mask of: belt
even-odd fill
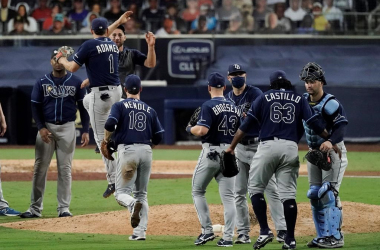
[[[278,137],[272,137],[274,136],[270,137],[262,138],[260,140],[261,142],[266,141],[272,140],[279,139]]]
[[[207,147],[216,146],[228,146],[231,144],[227,143],[203,143],[201,144]]]
[[[259,141],[257,137],[253,138],[247,139],[245,141],[244,139],[239,143],[246,146],[249,145],[258,143]]]
[[[114,85],[110,86],[112,85],[108,86],[93,87],[92,86],[91,91],[103,91],[112,90],[118,87],[119,86]]]
[[[53,124],[58,125],[62,125],[68,122],[69,121],[56,121],[54,122],[50,122]]]

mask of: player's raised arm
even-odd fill
[[[2,110],[1,103],[0,105],[0,136],[3,136],[5,134],[7,127],[4,114]]]
[[[147,59],[145,60],[144,65],[145,67],[152,68],[156,66],[156,62],[155,43],[155,35],[151,32],[150,31],[145,34],[145,36],[148,47]]]
[[[131,11],[126,11],[125,13],[120,16],[120,18],[113,23],[108,27],[108,34],[110,34],[120,25],[122,25],[127,22],[130,18],[130,16],[134,13]]]

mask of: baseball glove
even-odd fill
[[[62,57],[68,57],[73,54],[74,54],[74,49],[71,47],[67,46],[63,46],[59,48],[58,47],[58,52],[55,57],[56,62],[58,62],[58,60]]]
[[[104,157],[112,161],[115,159],[112,156],[113,153],[117,151],[115,145],[114,141],[110,140],[107,143],[104,139],[101,144],[101,148],[100,149]]]
[[[222,151],[220,155],[220,169],[223,176],[228,177],[232,177],[236,176],[239,172],[239,168],[238,168],[236,159],[235,155],[231,154],[232,153],[227,153],[224,151]]]
[[[312,164],[323,170],[328,171],[332,168],[332,164],[331,159],[329,155],[329,153],[323,152],[318,149],[312,149],[314,150],[310,150],[305,156],[306,159]]]
[[[201,107],[198,107],[194,112],[191,117],[188,124],[192,126],[195,126],[197,123],[199,119],[199,115],[201,111]]]

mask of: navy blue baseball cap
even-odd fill
[[[285,72],[281,70],[276,70],[278,71],[273,71],[275,72],[271,73],[270,78],[270,83],[271,83],[276,80],[280,79],[284,79],[287,80],[286,74]]]
[[[230,75],[230,74],[239,72],[240,73],[246,73],[246,72],[240,64],[231,64],[233,65],[229,65],[228,70],[228,75]]]
[[[127,76],[125,81],[124,86],[128,91],[135,90],[139,90],[141,87],[141,81],[139,77],[139,76],[132,74]]]
[[[106,30],[108,26],[108,22],[107,19],[106,19],[102,17],[98,17],[100,18],[96,18],[92,21],[91,25],[91,29],[94,30]]]
[[[208,85],[212,87],[220,88],[225,86],[225,79],[220,73],[214,72],[210,74],[208,78]]]

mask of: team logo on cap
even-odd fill
[[[241,68],[240,65],[236,64],[234,64],[234,68],[236,69],[240,69]]]

